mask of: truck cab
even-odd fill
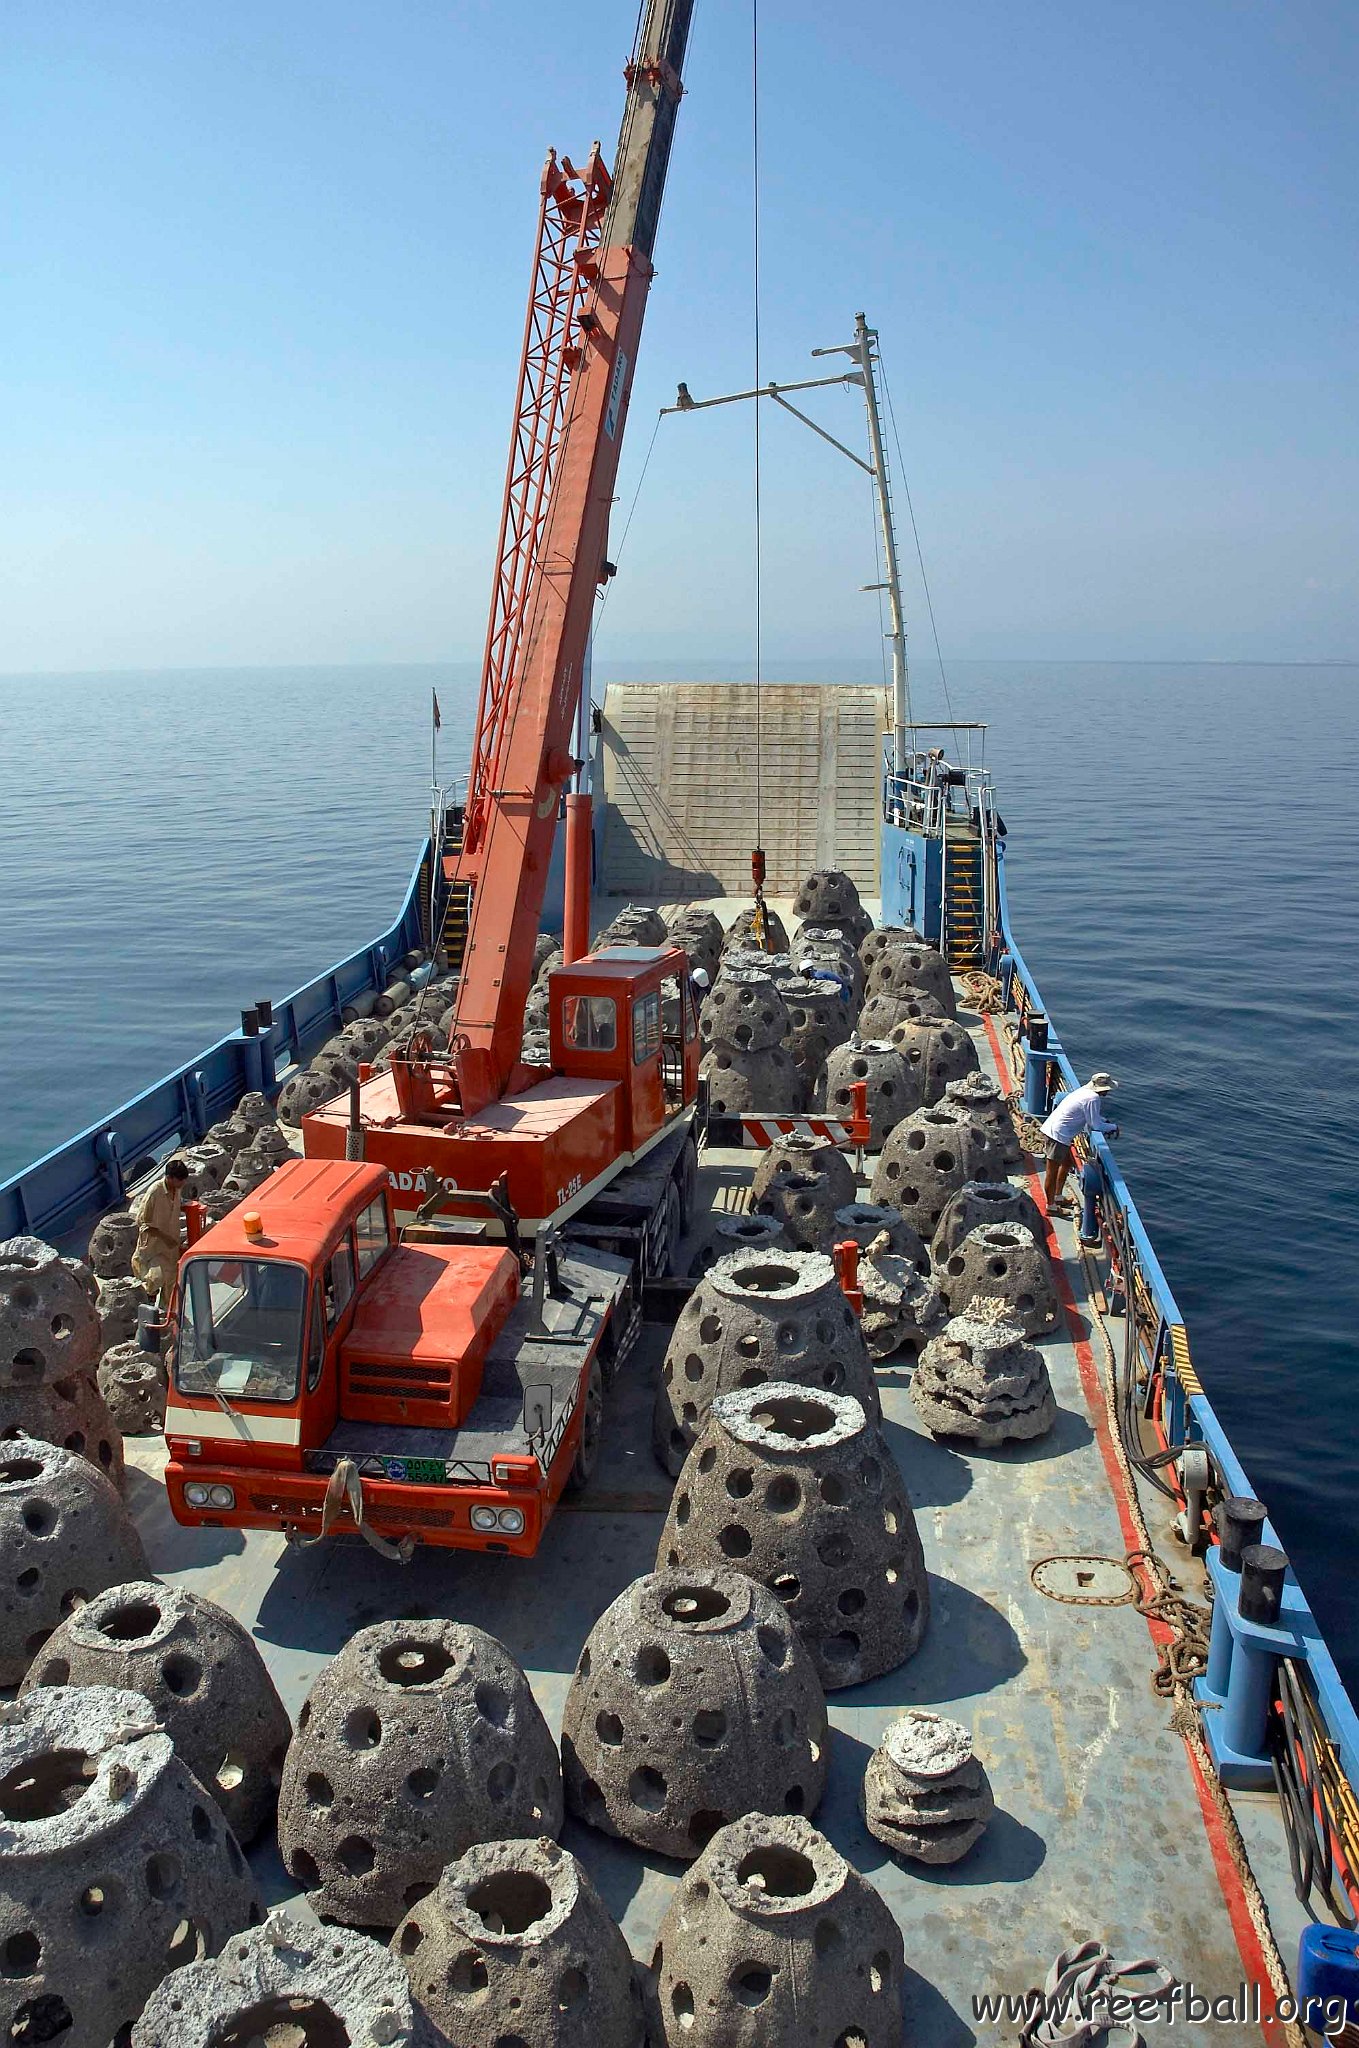
[[[400,1244],[393,1229],[385,1168],[377,1165],[295,1159],[197,1240],[181,1260],[165,1428],[170,1455],[165,1478],[172,1512],[183,1523],[279,1528],[296,1537],[334,1524],[383,1537],[531,1553],[579,1457],[609,1311],[627,1279],[623,1262],[586,1253],[587,1273],[558,1279],[566,1304],[522,1297],[518,1259],[501,1243]],[[551,1343],[553,1311],[572,1340]]]

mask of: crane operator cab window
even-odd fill
[[[661,999],[659,991],[654,990],[639,997],[633,1005],[632,1020],[633,1064],[640,1064],[657,1053],[661,1044]]]
[[[613,1051],[617,1045],[617,1016],[616,1003],[612,997],[596,995],[567,996],[563,1004],[563,1033],[566,1044],[580,1050]]]
[[[380,1193],[358,1216],[355,1227],[359,1278],[365,1278],[388,1248],[389,1238],[385,1196]]]
[[[326,1264],[323,1283],[327,1328],[332,1330],[343,1314],[354,1293],[355,1285],[353,1254],[347,1238],[336,1249]]]
[[[299,1392],[308,1273],[303,1267],[280,1260],[198,1258],[188,1261],[184,1274],[181,1317],[174,1371],[176,1388],[186,1395],[241,1396],[252,1401],[293,1401]]]

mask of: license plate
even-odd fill
[[[448,1480],[445,1462],[437,1459],[415,1458],[387,1459],[387,1471],[390,1478],[418,1483],[443,1484]]]

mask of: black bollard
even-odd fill
[[[1262,1625],[1275,1626],[1279,1620],[1287,1562],[1286,1553],[1272,1545],[1252,1544],[1244,1549],[1238,1607],[1243,1619]]]
[[[1215,1519],[1220,1541],[1220,1561],[1223,1566],[1234,1571],[1241,1571],[1243,1551],[1258,1542],[1268,1512],[1259,1501],[1247,1496],[1228,1496],[1220,1501],[1215,1511]]]

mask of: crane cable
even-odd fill
[[[764,862],[762,824],[762,516],[761,493],[761,406],[757,395],[753,408],[754,532],[754,647],[755,663],[754,696],[755,754],[755,847],[752,852],[752,876],[756,905],[755,933],[761,944],[768,950],[768,927],[763,902]],[[760,172],[759,90],[759,3],[751,0],[752,117],[752,239],[754,388],[758,394],[761,380]]]

